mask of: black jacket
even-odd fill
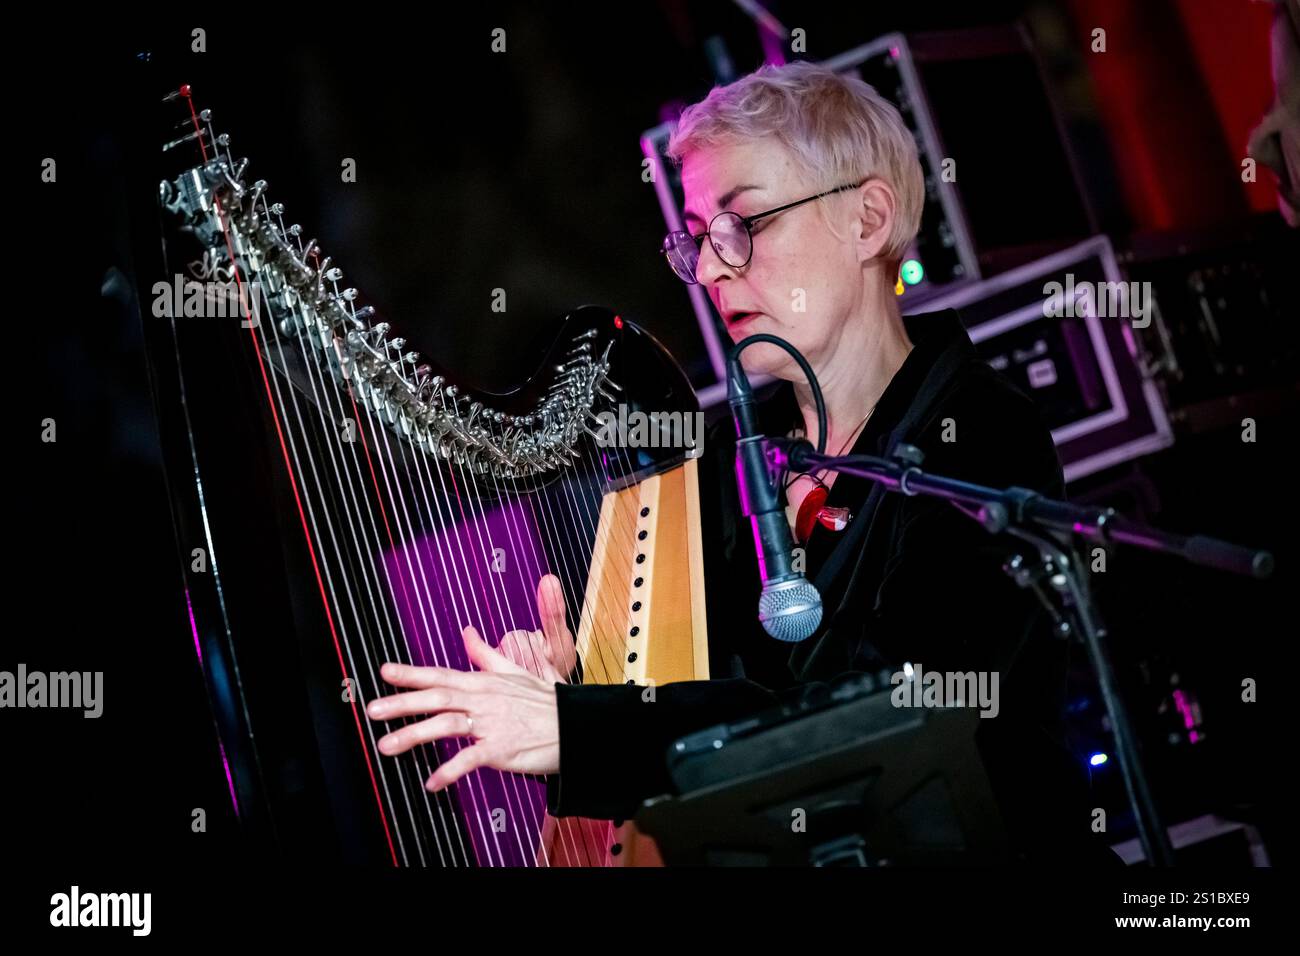
[[[1045,611],[1001,569],[1015,539],[992,536],[945,501],[883,492],[864,479],[839,476],[826,503],[850,508],[850,526],[839,533],[816,525],[806,547],[806,574],[819,584],[826,613],[816,634],[793,647],[766,636],[755,619],[759,590],[752,532],[739,508],[734,469],[734,429],[726,418],[709,431],[701,460],[700,486],[712,679],[659,686],[649,703],[638,686],[557,685],[560,732],[560,774],[547,779],[548,808],[553,815],[630,819],[645,798],[674,791],[664,761],[668,744],[687,733],[773,707],[781,694],[849,672],[896,668],[906,661],[933,671],[998,671],[1001,714],[981,723],[977,740],[1007,826],[1030,858],[1078,858],[1093,853],[1088,823],[1086,767],[1065,749],[1062,722],[1067,646],[1050,634]],[[1048,429],[1030,400],[978,356],[955,311],[910,316],[903,321],[914,345],[853,446],[854,453],[884,455],[894,440],[907,440],[925,452],[924,469],[990,486],[1024,485],[1056,498],[1065,496],[1061,467]],[[782,382],[760,406],[760,419],[770,435],[803,425],[789,384]]]

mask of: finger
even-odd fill
[[[450,668],[436,667],[424,667],[387,662],[381,666],[380,677],[394,686],[414,688],[448,687],[469,690],[474,689],[474,675]]]
[[[397,730],[382,737],[377,744],[379,750],[386,755],[395,755],[405,752],[418,745],[449,737],[469,737],[469,726],[466,714],[458,712],[446,712]]]
[[[507,657],[486,643],[473,626],[469,625],[462,629],[462,636],[470,662],[484,672],[512,674],[527,673],[523,668],[515,664]]]
[[[543,660],[549,660],[552,652],[552,646],[543,632],[539,630],[535,631],[522,632],[527,642],[528,652],[534,665]]]
[[[539,632],[532,632],[521,630],[516,630],[508,633],[503,637],[496,650],[505,656],[513,663],[525,668],[529,667],[529,662],[539,650]]]
[[[367,714],[373,719],[389,720],[404,716],[429,714],[444,711],[468,711],[468,699],[465,691],[442,688],[433,689],[412,691],[376,699],[367,706]]]
[[[481,743],[463,748],[453,757],[441,765],[430,777],[426,784],[426,789],[433,793],[443,789],[473,770],[487,763],[487,750]]]
[[[549,641],[558,641],[562,638],[572,644],[572,636],[566,624],[565,609],[565,600],[561,583],[557,576],[549,574],[542,577],[539,581],[537,592],[538,609],[543,632]]]

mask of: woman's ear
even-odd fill
[[[858,260],[862,262],[878,257],[886,246],[892,233],[897,209],[896,199],[893,189],[883,180],[873,178],[868,180],[858,189],[859,204],[856,208],[854,239]]]

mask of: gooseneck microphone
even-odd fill
[[[788,642],[803,641],[816,630],[822,619],[822,604],[820,594],[801,572],[793,569],[793,540],[787,518],[779,502],[774,480],[764,450],[764,437],[758,427],[752,389],[739,358],[741,351],[752,344],[767,342],[783,348],[799,363],[812,386],[816,397],[819,421],[819,451],[823,451],[826,431],[825,408],[811,368],[793,346],[778,337],[767,334],[758,334],[743,339],[730,350],[727,365],[728,400],[736,427],[736,472],[743,513],[751,519],[762,587],[757,616],[765,631],[774,638]]]

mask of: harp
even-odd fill
[[[233,817],[247,840],[288,858],[429,866],[656,864],[654,844],[625,823],[548,817],[542,779],[481,769],[434,795],[422,783],[467,741],[442,741],[393,758],[379,755],[374,743],[385,731],[363,713],[367,701],[393,691],[377,675],[383,660],[468,669],[459,630],[470,623],[492,644],[510,629],[538,629],[533,594],[540,575],[555,574],[564,590],[584,681],[656,684],[708,676],[697,472],[699,405],[681,369],[651,334],[607,309],[587,305],[566,315],[527,379],[510,391],[476,391],[406,346],[343,281],[343,274],[234,157],[228,139],[184,87],[163,97],[130,137],[134,270],[184,584],[185,615],[208,692]],[[615,420],[648,423],[641,444],[610,439]]]

